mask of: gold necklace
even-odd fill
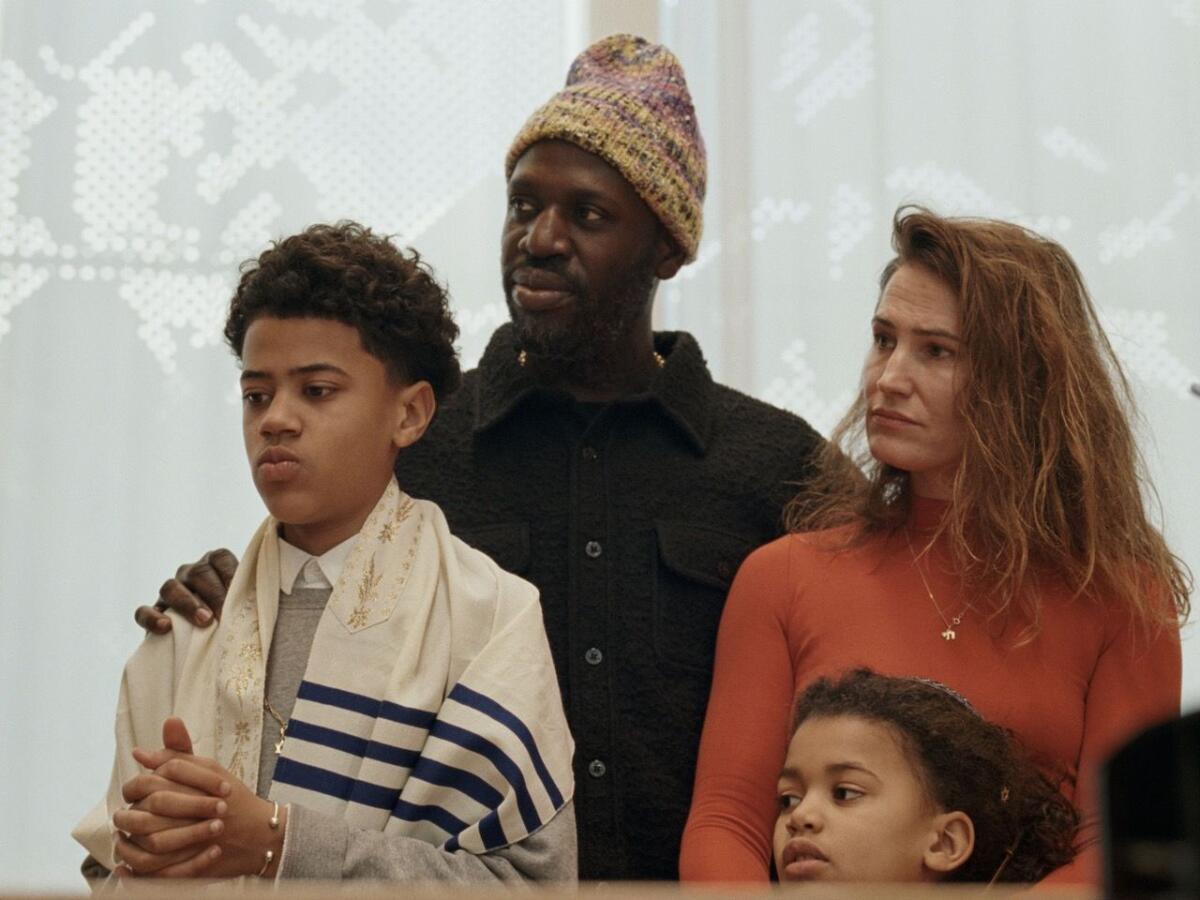
[[[528,358],[527,351],[523,349],[518,352],[518,365],[523,368],[527,365]],[[665,359],[662,354],[657,351],[653,351],[653,356],[658,368],[665,368]]]
[[[278,724],[279,728],[279,739],[274,746],[275,755],[281,755],[286,737],[287,723],[274,709],[267,698],[264,696],[264,704],[265,708]]]
[[[937,602],[921,567],[915,550],[911,541],[911,536],[906,528],[905,535],[913,562],[930,601],[942,622],[945,626],[945,630],[940,633],[942,638],[947,642],[956,640],[957,635],[955,629],[960,625],[964,616],[970,608],[969,603],[956,615],[948,621]]]

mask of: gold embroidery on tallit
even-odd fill
[[[406,583],[416,556],[420,543],[421,536],[425,522],[423,516],[418,522],[413,541],[411,542],[401,567],[403,575],[400,581],[400,587],[402,590]]]
[[[350,615],[348,624],[353,628],[359,628],[365,626],[369,618],[370,612],[376,601],[378,588],[383,578],[382,574],[376,576],[375,558],[373,554],[363,574],[358,586],[358,604]]]
[[[414,501],[405,495],[397,508],[393,517],[382,526],[378,534],[378,541],[382,543],[392,543],[398,531],[398,527],[407,520],[415,506]]]
[[[245,780],[244,770],[245,766],[245,752],[250,743],[251,733],[251,727],[249,722],[245,720],[239,720],[234,727],[233,748],[231,758],[227,767],[231,774],[240,780]]]
[[[263,655],[259,635],[255,599],[251,592],[247,603],[239,605],[221,651],[219,671],[228,673],[224,686],[225,691],[233,691],[242,715],[249,709],[257,710],[261,705],[261,695],[265,684],[260,672]],[[234,776],[243,781],[247,780],[246,762],[249,750],[254,744],[254,733],[251,723],[243,718],[236,719],[226,745],[225,720],[218,709],[216,725],[216,746],[218,758]],[[239,644],[236,636],[246,627],[251,633]],[[229,757],[224,762],[220,759],[223,748]]]

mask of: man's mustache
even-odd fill
[[[583,286],[571,275],[565,262],[558,259],[535,260],[531,259],[522,259],[509,266],[505,274],[505,279],[510,287],[514,282],[514,273],[522,269],[540,271],[552,276],[566,285],[571,292],[577,296],[581,296],[583,292]]]

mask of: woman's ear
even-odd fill
[[[972,854],[975,841],[974,828],[971,819],[962,811],[953,811],[937,815],[934,820],[934,837],[924,854],[923,861],[926,868],[940,876],[945,875],[964,864]]]
[[[391,441],[399,450],[415,443],[421,438],[428,427],[436,410],[436,401],[431,385],[426,381],[418,381],[399,390],[396,397],[398,408]]]

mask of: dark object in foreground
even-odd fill
[[[1111,898],[1200,898],[1200,711],[1146,730],[1119,750],[1106,766],[1102,776],[1105,862],[1105,896]]]

